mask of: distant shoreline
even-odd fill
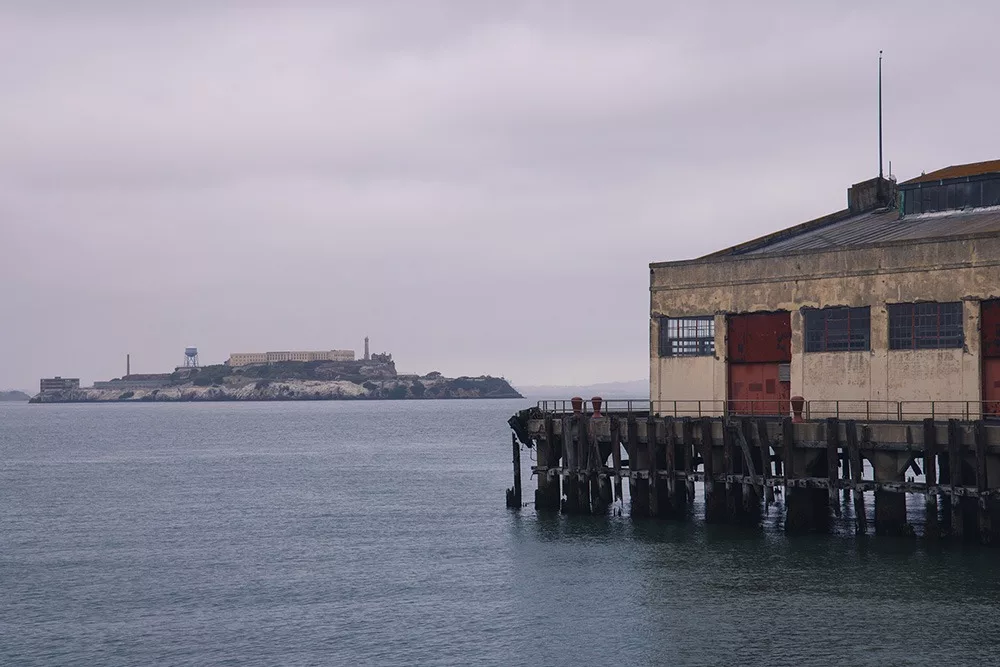
[[[392,361],[289,362],[231,367],[224,365],[209,366],[171,374],[128,376],[101,383],[99,387],[80,388],[75,386],[39,394],[31,399],[32,403],[197,402],[361,400],[520,399],[525,398],[503,378],[488,376],[446,378],[436,371],[422,376],[397,374]]]
[[[463,400],[476,401],[509,400],[535,400],[524,396],[455,396],[436,398],[376,398],[354,397],[330,398],[279,398],[275,399],[263,398],[233,399],[222,398],[212,399],[165,399],[155,400],[151,399],[97,400],[48,400],[36,401],[33,396],[24,401],[8,401],[28,403],[35,405],[58,405],[77,404],[102,405],[147,404],[184,403],[265,403],[314,402],[352,402],[356,403],[371,402],[397,403],[402,402],[422,402],[459,401]]]

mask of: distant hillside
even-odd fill
[[[28,394],[14,390],[9,391],[0,391],[0,402],[4,401],[17,402],[30,400],[30,396]]]
[[[541,399],[566,399],[578,396],[589,399],[594,396],[600,396],[606,399],[647,399],[649,395],[649,381],[644,379],[631,381],[610,382],[579,386],[565,385],[517,386],[518,391],[528,398]]]

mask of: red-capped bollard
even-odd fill
[[[805,400],[802,396],[794,396],[790,399],[793,415],[793,422],[804,422],[803,416],[802,416]]]
[[[593,405],[593,417],[601,417],[601,407],[604,400],[600,397],[596,396],[592,397],[591,401]]]
[[[583,397],[572,397],[571,402],[574,415],[575,414],[581,414],[583,410]]]

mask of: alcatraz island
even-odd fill
[[[41,378],[39,394],[30,399],[32,403],[231,401],[356,400],[523,398],[504,378],[487,376],[448,378],[436,371],[422,375],[398,374],[391,353],[369,354],[369,342],[366,337],[364,358],[357,360],[353,350],[264,352],[260,353],[232,353],[226,363],[200,366],[196,347],[185,348],[184,364],[171,373],[131,374],[131,358],[126,354],[126,374],[119,378],[95,382],[92,387],[81,387],[79,378]]]

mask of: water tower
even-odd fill
[[[183,366],[186,368],[199,368],[198,351],[196,347],[187,347],[185,350],[185,357]]]

